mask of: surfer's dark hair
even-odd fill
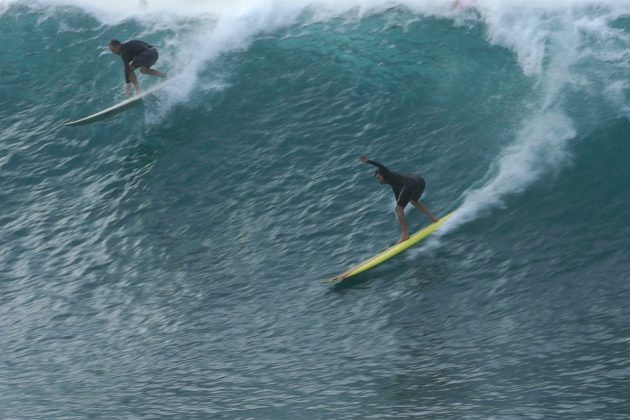
[[[118,40],[116,39],[112,39],[109,44],[111,46],[119,46],[123,44]]]

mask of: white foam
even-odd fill
[[[465,201],[457,215],[456,219],[464,221],[474,218],[482,211],[503,205],[503,197],[509,194],[516,194],[521,192],[533,182],[546,175],[566,162],[569,156],[566,143],[575,136],[575,132],[572,120],[562,112],[549,110],[530,117],[524,121],[522,129],[517,133],[515,141],[507,147],[491,169],[489,179],[482,187],[470,190],[466,195]]]
[[[557,3],[541,4],[539,10],[522,7],[512,9],[503,2],[486,15],[490,40],[515,51],[524,73],[535,77],[537,89],[532,94],[532,101],[522,119],[521,128],[495,161],[482,185],[467,192],[461,209],[453,220],[452,227],[481,215],[486,211],[503,205],[505,196],[520,193],[536,181],[550,175],[571,161],[570,140],[576,136],[575,121],[568,111],[568,95],[575,92],[604,96],[627,113],[628,105],[623,93],[626,83],[624,73],[617,70],[627,68],[628,57],[626,51],[630,44],[629,35],[610,27],[610,22],[629,12],[627,3],[607,1],[607,7],[600,10],[589,8],[593,3],[577,1],[561,8]],[[613,59],[613,63],[602,63],[601,54]],[[598,86],[605,87],[598,92]]]
[[[137,20],[150,29],[170,28],[176,35],[164,41],[167,48],[161,49],[161,62],[166,63],[186,80],[179,88],[178,94],[171,97],[173,103],[186,100],[198,83],[199,75],[209,63],[224,52],[246,48],[257,35],[296,24],[307,10],[311,20],[323,20],[341,16],[358,18],[399,5],[419,14],[457,19],[463,15],[480,21],[485,25],[488,41],[513,51],[524,74],[532,78],[536,87],[531,97],[529,111],[521,116],[520,130],[509,135],[505,142],[507,146],[495,161],[482,185],[469,191],[457,220],[474,217],[485,209],[501,206],[506,195],[518,193],[570,160],[569,140],[576,135],[575,123],[565,109],[566,93],[577,90],[605,96],[620,112],[630,116],[630,105],[627,98],[627,72],[630,68],[630,38],[625,31],[610,26],[615,19],[630,15],[630,2],[623,0],[594,1],[590,0],[557,1],[543,0],[302,0],[146,0],[140,1],[118,0],[0,0],[0,11],[6,10],[9,5],[19,3],[37,7],[59,5],[80,7],[106,25],[116,24],[128,19]]]

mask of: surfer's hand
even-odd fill
[[[368,159],[367,157],[362,155],[362,156],[359,157],[359,159],[360,161],[365,163],[365,161],[366,163]]]

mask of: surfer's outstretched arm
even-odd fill
[[[129,74],[129,81],[135,88],[136,94],[138,94],[138,95],[142,93],[137,77],[133,71],[130,71]]]
[[[127,94],[128,96],[131,83],[133,85],[137,94],[141,94],[141,89],[138,81],[133,69],[129,63],[127,62],[125,57],[122,57],[123,64],[124,68],[125,82],[124,88],[126,96]]]
[[[377,167],[382,175],[387,178],[391,171],[386,167],[380,163],[372,160],[370,160],[365,156],[361,156],[360,155],[359,160],[365,163],[367,163]]]

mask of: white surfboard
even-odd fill
[[[107,118],[139,104],[140,104],[145,97],[152,94],[166,86],[172,79],[152,87],[139,95],[136,95],[102,111],[77,120],[68,122],[63,125],[67,126],[76,126],[88,124]]]

